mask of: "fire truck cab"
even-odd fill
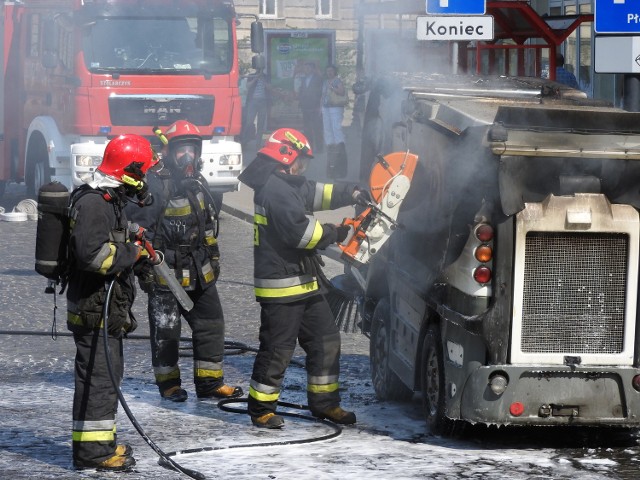
[[[160,148],[152,127],[165,127],[181,118],[197,125],[204,134],[202,157],[203,173],[212,191],[220,193],[238,188],[237,176],[242,168],[241,145],[233,139],[241,129],[241,101],[238,89],[238,49],[236,35],[237,14],[230,0],[186,0],[179,2],[164,0],[27,0],[19,2],[5,0],[2,7],[4,66],[1,90],[0,183],[2,190],[7,181],[26,182],[29,195],[35,195],[40,186],[52,180],[59,180],[70,188],[81,184],[83,175],[92,172],[100,162],[107,142],[118,134],[133,133],[147,137]],[[261,52],[261,32],[252,26],[254,52]]]

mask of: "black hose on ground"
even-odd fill
[[[108,288],[102,313],[103,321],[103,334],[106,362],[110,378],[119,400],[128,418],[136,430],[145,441],[160,457],[162,461],[161,465],[170,467],[196,480],[203,480],[207,478],[201,473],[197,471],[183,467],[173,460],[158,447],[146,434],[129,408],[114,374],[111,359],[111,354],[108,342],[108,329],[109,307],[116,279],[115,277],[110,283]]]
[[[332,429],[331,433],[317,437],[307,438],[294,440],[278,441],[273,442],[230,445],[222,447],[205,447],[186,449],[167,453],[166,456],[173,456],[240,448],[277,446],[282,445],[291,445],[311,443],[333,439],[342,433],[342,427],[335,423],[325,419],[319,419],[315,417],[292,412],[278,411],[278,415],[296,418],[311,421],[315,423],[321,423],[328,426]],[[245,403],[249,400],[246,398],[236,399],[224,399],[219,401],[217,405],[221,410],[234,413],[239,413],[248,414],[247,408],[236,408],[225,406],[230,403]],[[278,401],[278,406],[283,407],[302,410],[308,410],[308,406],[300,404],[294,404],[286,402]]]

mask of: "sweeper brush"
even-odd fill
[[[364,295],[362,290],[355,280],[348,274],[343,274],[331,279],[331,287],[326,297],[334,316],[335,322],[339,329],[346,333],[363,333],[362,328],[363,326],[362,322],[361,305],[364,299]]]

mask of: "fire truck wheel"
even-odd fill
[[[421,380],[423,407],[426,422],[432,434],[437,435],[453,436],[462,433],[466,423],[448,418],[446,414],[446,391],[444,375],[444,360],[441,335],[439,325],[432,323],[428,328],[423,342],[421,370]]]
[[[34,134],[28,145],[26,157],[26,177],[27,193],[29,197],[34,198],[37,194],[41,186],[45,185],[51,181],[51,174],[48,162],[48,153],[46,144],[44,138]]]
[[[372,381],[377,398],[381,400],[407,401],[413,396],[412,390],[405,386],[399,378],[391,369],[389,365],[390,338],[390,308],[388,299],[384,298],[378,302],[374,311],[372,318],[370,345],[370,362]]]

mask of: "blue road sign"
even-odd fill
[[[640,3],[636,0],[595,0],[595,11],[594,9],[595,24],[594,28],[596,33],[640,33]]]
[[[449,15],[484,15],[486,11],[486,0],[426,0],[426,14]],[[629,1],[637,1],[635,0],[626,0]]]

